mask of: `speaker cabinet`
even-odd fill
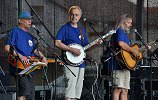
[[[151,94],[152,93],[152,94],[153,100],[158,100],[158,88],[157,83],[158,85],[158,80],[156,81],[152,81],[152,92],[151,91],[151,86],[150,81],[146,81],[145,84],[145,88],[147,92],[146,99],[146,100],[150,100]]]
[[[51,98],[51,90],[47,90],[43,91],[44,90],[38,90],[40,91],[36,91],[35,94],[35,100],[43,100],[45,97],[45,100],[50,100]]]
[[[10,93],[4,94],[6,93],[0,93],[0,100],[16,100],[16,93]]]

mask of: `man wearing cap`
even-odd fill
[[[5,51],[14,57],[15,57],[19,56],[20,62],[21,60],[24,65],[28,65],[30,57],[35,56],[39,57],[41,61],[45,63],[45,67],[48,63],[44,55],[38,50],[34,49],[35,47],[33,34],[32,36],[28,31],[29,27],[30,28],[32,21],[32,17],[30,13],[26,11],[24,11],[20,13],[18,17],[18,26],[14,27],[10,33],[9,32],[9,37],[6,41],[5,47]],[[34,81],[32,76],[33,74],[31,73],[30,75],[20,76],[18,76],[18,100],[35,100],[35,88]],[[15,73],[17,72],[16,69],[16,67],[14,65],[10,64],[9,70],[10,74],[14,76],[16,80],[16,76],[17,77]],[[17,64],[18,68],[18,73],[24,69],[20,69],[18,65]],[[14,46],[16,50],[13,50],[12,47]]]

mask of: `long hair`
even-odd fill
[[[115,28],[116,30],[121,27],[123,29],[124,29],[124,25],[123,24],[126,20],[127,18],[131,18],[131,16],[127,14],[123,14],[123,15],[119,17],[116,23]]]

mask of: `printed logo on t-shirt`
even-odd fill
[[[81,39],[81,34],[79,37],[80,41]]]
[[[33,42],[30,40],[28,41],[29,45],[29,46],[33,46]]]

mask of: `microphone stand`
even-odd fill
[[[51,36],[52,39],[55,41],[55,39],[54,37],[37,14],[33,8],[28,2],[27,0],[24,1],[27,3],[27,5],[30,7],[31,10],[33,11],[37,18],[38,18],[38,20],[41,22],[42,25],[44,26],[44,27],[47,31],[49,35]],[[61,57],[58,56],[55,52],[54,54],[56,55],[55,57],[58,57],[54,59],[58,59],[61,60],[63,62],[63,60],[61,59]],[[63,64],[65,68],[66,67],[76,77],[75,74],[67,67],[66,64]],[[57,63],[57,60],[55,60],[55,63]],[[56,88],[56,82],[55,82],[55,88]],[[55,74],[56,74],[56,70],[55,70]],[[56,75],[55,75],[55,78],[56,78]],[[56,93],[55,93],[55,96],[56,96]],[[56,97],[55,97],[55,100],[56,100]],[[55,66],[57,68],[57,66]],[[57,64],[54,64],[57,65]],[[55,91],[56,92],[56,91]]]
[[[17,55],[15,58],[16,60],[16,71],[15,75],[16,85],[16,100],[18,100],[18,95],[19,91],[18,86],[19,80],[18,69],[18,65],[17,67],[18,63],[17,61],[19,60],[21,62],[25,69],[27,67],[25,65],[21,60],[18,53],[17,52],[17,51],[14,45],[12,44],[11,39],[8,35],[11,31],[6,31],[8,32],[5,32],[3,36],[6,36],[10,43],[11,44],[10,47],[10,49],[12,45],[13,52],[14,50]],[[2,31],[4,31],[3,27],[2,29],[1,27]],[[31,77],[31,76],[29,73],[30,77]],[[11,67],[13,66],[8,66]]]
[[[0,84],[5,94],[7,94],[6,90],[3,85],[2,81],[0,79]],[[6,35],[7,34],[2,34],[0,37],[0,39],[4,38]],[[5,75],[5,74],[1,66],[0,65],[0,69],[3,75]],[[1,25],[2,32],[3,30],[2,26]],[[2,23],[0,23],[2,25],[4,24]]]
[[[59,60],[62,61],[62,64],[64,67],[67,67],[71,73],[76,77],[76,75],[69,69],[69,67],[67,67],[67,65],[65,63],[63,63],[62,59],[56,53],[53,53],[50,51],[51,47],[48,45],[48,43],[45,41],[46,40],[45,37],[43,36],[43,34],[40,34],[40,32],[39,31],[37,31],[37,34],[39,36],[40,40],[42,40],[45,43],[45,46],[44,45],[42,45],[45,49],[47,45],[47,47],[50,48],[50,49],[47,49],[48,52],[53,55],[55,55],[55,73],[54,74],[55,74],[55,80],[57,78],[57,64],[58,64],[58,58]],[[51,88],[51,99],[50,100],[53,100],[54,98],[52,97],[52,93],[53,91],[52,91],[53,90],[52,88],[54,88],[52,86],[51,87],[48,85],[50,89]],[[56,95],[56,80],[54,84],[55,84],[55,88],[54,91]],[[46,79],[47,83],[48,84],[48,79]],[[41,36],[42,35],[42,36]],[[44,38],[44,39],[43,38]],[[42,43],[41,43],[42,44]],[[45,70],[44,70],[45,71]],[[46,75],[46,74],[45,75]],[[53,84],[52,84],[53,85]],[[56,97],[55,98],[56,98]]]
[[[0,79],[0,84],[5,94],[7,94],[6,90],[3,85],[2,81]],[[0,65],[0,69],[3,75],[5,75],[5,74],[2,68],[1,67]]]
[[[47,31],[53,40],[55,40],[55,38],[54,37],[45,25],[35,11],[32,7],[28,2],[27,0],[24,1],[27,3],[27,4],[31,9],[34,13],[38,19]],[[74,73],[64,64],[64,66],[68,68],[72,74],[76,77]],[[58,59],[62,61],[61,57],[57,56],[56,56]],[[56,53],[55,55],[57,55]],[[43,40],[43,39],[42,38],[42,40]],[[47,44],[47,46],[48,46],[48,45]],[[50,46],[49,45],[49,47],[50,47]]]
[[[48,48],[47,50],[53,55],[55,55],[55,61],[59,60],[58,59],[63,62],[60,56],[59,57],[56,53],[52,54],[52,53]],[[43,39],[39,33],[37,33],[40,38],[46,45],[48,47],[51,49],[51,48],[45,40],[47,39]],[[62,65],[68,68],[71,73],[76,77],[76,75],[67,67],[65,63],[62,64]],[[42,45],[45,49],[46,47]],[[43,34],[42,35],[44,38]]]
[[[93,23],[89,23],[89,25],[91,28],[96,34],[103,41],[103,44],[105,44],[107,48],[111,51],[111,57],[108,58],[108,61],[109,59],[112,59],[112,62],[113,62],[113,57],[115,57],[117,55],[115,52],[109,45],[107,45],[103,38],[99,35],[99,33],[95,30],[95,28],[93,27]],[[113,72],[113,64],[112,64],[112,72]],[[113,73],[111,78],[112,78],[111,80],[113,80]],[[113,81],[111,83],[113,87]],[[109,90],[110,90],[110,85],[109,85]],[[109,78],[108,81],[110,81]],[[109,95],[110,96],[110,94]],[[110,83],[110,82],[109,82]],[[110,93],[110,92],[109,92]],[[109,99],[110,99],[110,98]]]
[[[144,46],[145,46],[147,50],[150,54],[150,65],[149,63],[150,69],[150,100],[153,100],[153,92],[152,79],[152,63],[151,65],[152,61],[151,62],[152,58],[152,55],[158,62],[158,58],[153,54],[151,50],[150,51],[148,47],[143,40],[142,36],[137,32],[136,31],[137,36],[141,39],[140,40]]]
[[[17,55],[17,57],[15,57],[16,61],[16,75],[15,73],[16,79],[15,77],[16,81],[16,100],[18,100],[18,96],[19,90],[18,86],[19,82],[18,67],[18,60],[21,62],[24,67],[25,68],[26,68],[25,64],[22,62],[19,56],[19,54],[18,54],[16,49],[14,45],[12,44],[11,39],[8,35],[8,33],[5,33],[7,38],[9,41],[11,45],[10,44],[10,48],[12,45],[13,51],[14,52],[15,51]],[[30,77],[32,76],[30,75],[29,73]],[[11,65],[10,67],[12,67]]]
[[[46,93],[45,90],[46,92],[45,87],[45,80],[49,89],[50,88],[49,81],[48,82],[47,72],[45,68],[45,67],[42,66],[43,72],[43,76],[42,77],[43,81],[42,84],[43,82],[44,92],[44,96],[41,97],[44,97],[44,99],[45,100],[45,93]],[[34,51],[35,50],[35,48],[40,56],[40,52],[38,48],[39,40],[36,44]],[[39,41],[41,39],[40,37]],[[40,60],[41,60],[41,59],[40,58]],[[43,99],[42,99],[42,100],[43,100]]]
[[[100,94],[97,83],[99,75],[98,77],[99,73],[98,75],[98,65],[96,61],[91,61],[94,62],[97,69],[95,70],[97,70],[96,74],[97,74],[96,78],[92,86],[92,95],[94,100],[95,100],[94,90],[94,86],[96,86],[96,91],[98,95],[99,98],[101,98]]]
[[[39,36],[40,39],[39,40],[42,40],[45,43],[45,46],[44,45],[42,45],[43,47],[46,48],[46,49],[51,55],[55,55],[55,66],[57,66],[58,59],[59,59],[59,61],[62,61],[62,59],[56,53],[53,53],[50,51],[51,47],[48,45],[48,43],[45,41],[46,39],[44,38],[44,36],[42,37],[39,31],[37,31],[37,34]],[[46,72],[45,69],[43,68],[44,76],[46,77],[44,79],[46,78],[46,80],[48,87],[51,89],[51,94],[53,94],[53,87],[48,84],[48,79],[46,75]],[[57,76],[57,73],[56,73],[57,72],[57,67],[55,67],[55,80]],[[55,84],[55,89],[54,91],[56,95],[56,80],[54,84]],[[76,75],[67,67],[76,78]],[[50,100],[52,100],[57,97],[56,97],[53,98],[53,96],[51,95],[51,99]],[[65,63],[62,62],[62,64],[63,66],[66,67]],[[47,49],[46,46],[49,47],[50,49]],[[59,58],[57,59],[57,58]],[[45,90],[45,88],[44,89]],[[43,34],[42,34],[43,35]],[[44,38],[44,39],[43,38]],[[39,44],[39,43],[38,43]],[[41,43],[42,44],[42,43]],[[53,84],[52,84],[53,85]],[[45,86],[44,86],[45,87]],[[44,99],[45,99],[45,98]]]
[[[53,47],[50,47],[46,41],[44,41],[46,40],[42,38],[38,32],[38,36],[40,37],[40,41],[41,39],[46,45],[47,46],[42,45],[45,49],[46,47],[46,46],[50,48],[46,50],[52,55],[55,55],[55,61],[56,63],[58,59],[59,60],[61,61],[63,66],[68,68],[70,72],[76,77],[76,76],[69,68],[70,67],[66,67],[68,66],[62,61],[62,58],[55,53],[53,53],[49,50]],[[44,36],[43,35],[43,37],[44,37]]]
[[[44,23],[41,19],[33,8],[28,2],[27,0],[24,1],[27,3],[27,4],[31,9],[34,13],[40,22],[44,27],[47,31],[53,40],[55,40],[55,38],[53,36]]]

